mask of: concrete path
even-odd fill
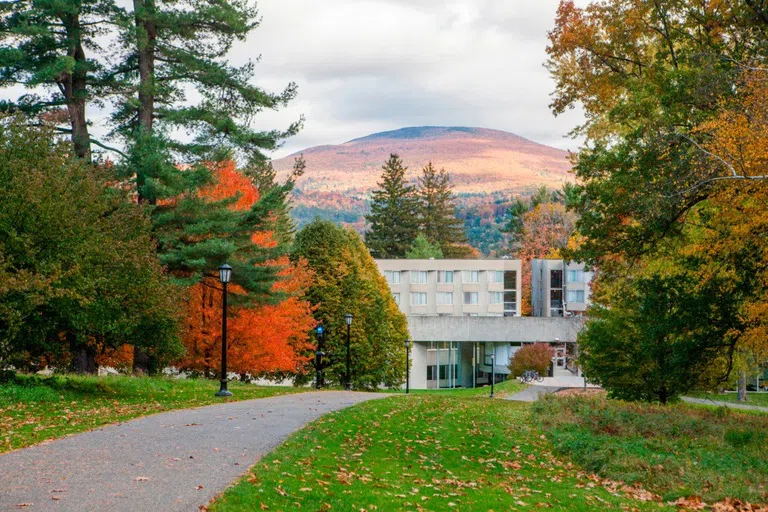
[[[742,410],[746,410],[759,411],[768,413],[768,407],[745,404],[727,402],[717,401],[709,399],[705,399],[688,397],[682,397],[681,400],[688,403],[713,406],[724,406],[730,408]]]
[[[193,409],[168,412],[142,418],[0,455],[0,510],[137,512],[142,511],[197,511],[249,469],[258,459],[281,443],[294,431],[323,414],[369,400],[383,398],[383,393],[313,392],[222,404]]]
[[[515,394],[505,397],[506,400],[529,402],[533,402],[539,399],[543,395],[555,392],[564,388],[557,386],[532,385]]]

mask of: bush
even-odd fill
[[[677,404],[665,406],[607,399],[603,396],[564,396],[557,394],[547,396],[532,405],[534,422],[552,442],[557,453],[568,456],[577,463],[605,478],[640,486],[661,496],[665,502],[696,495],[709,504],[729,497],[755,503],[768,503],[768,424],[768,415],[731,410],[726,416],[718,409]]]
[[[516,352],[510,360],[508,365],[513,377],[521,376],[526,370],[534,370],[543,375],[547,374],[554,352],[550,345],[545,343],[537,342],[537,343],[525,345]]]

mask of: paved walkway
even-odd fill
[[[556,392],[564,388],[557,386],[531,385],[523,390],[513,395],[507,396],[504,398],[507,400],[527,402],[533,402],[539,399],[543,395]]]
[[[759,411],[768,413],[768,407],[745,404],[727,402],[717,401],[709,399],[705,399],[688,397],[682,397],[681,400],[688,403],[715,406],[723,406],[734,409]]]
[[[157,414],[0,455],[0,510],[49,511],[196,511],[247,471],[258,459],[281,443],[300,427],[326,413],[372,399],[383,398],[384,394],[327,391],[306,393],[223,404]]]

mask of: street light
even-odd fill
[[[346,346],[347,350],[346,357],[346,377],[345,390],[351,390],[351,369],[350,371],[351,361],[350,343],[351,337],[351,326],[353,318],[353,314],[348,313],[344,315],[344,320],[346,324],[347,328],[347,333]]]
[[[316,389],[320,389],[322,384],[321,370],[322,366],[322,358],[324,355],[323,349],[324,329],[320,323],[315,329],[315,333],[317,338],[317,345],[315,365],[316,367],[316,383],[315,385]]]
[[[410,353],[411,341],[407,338],[405,342],[406,354],[406,394],[409,394],[409,363]]]
[[[227,286],[231,279],[232,267],[226,264],[219,267],[219,279],[223,286],[223,295],[222,306],[223,310],[222,319],[222,345],[221,368],[221,373],[220,390],[214,395],[224,397],[232,396],[232,394],[227,388]]]
[[[494,397],[495,372],[495,346],[494,349],[494,353],[490,354],[492,370],[491,389],[490,398]]]

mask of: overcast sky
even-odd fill
[[[310,146],[339,143],[374,132],[418,125],[457,125],[502,129],[558,148],[573,149],[578,144],[565,136],[582,118],[577,111],[555,119],[548,107],[553,84],[544,66],[547,31],[552,27],[558,0],[302,0],[262,0],[258,3],[263,24],[242,44],[233,49],[234,61],[261,56],[254,79],[262,87],[277,91],[291,81],[298,83],[299,96],[289,107],[278,113],[264,113],[255,120],[256,126],[267,128],[284,127],[303,114],[306,118],[305,128],[273,156],[279,157]]]
[[[284,128],[304,114],[306,121],[303,131],[272,156],[278,158],[310,146],[339,143],[380,131],[423,125],[484,127],[509,131],[541,143],[565,149],[575,149],[579,144],[565,135],[583,120],[579,111],[554,118],[548,107],[554,85],[545,68],[547,33],[553,26],[557,0],[258,0],[262,23],[245,42],[236,45],[230,57],[235,64],[262,57],[255,69],[254,83],[274,92],[280,91],[291,81],[298,85],[299,97],[282,111],[261,113],[254,120],[255,127],[265,129]],[[89,110],[95,136],[103,135],[106,112],[92,106]],[[0,92],[0,97],[16,97],[24,89],[17,86]],[[576,0],[577,5],[585,5],[589,0]]]

